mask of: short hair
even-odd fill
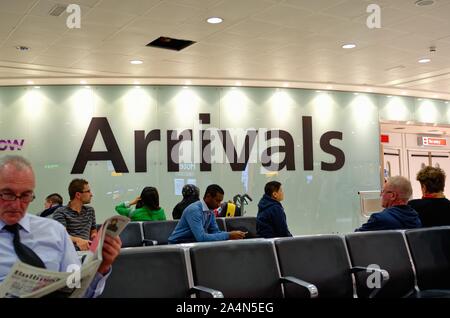
[[[428,193],[433,193],[442,192],[444,189],[446,176],[445,172],[441,168],[429,166],[426,166],[419,171],[416,178],[420,183],[421,185],[425,185]]]
[[[412,187],[410,182],[407,178],[400,176],[396,176],[389,178],[387,182],[390,187],[396,192],[401,200],[408,201],[412,194]]]
[[[17,170],[31,169],[33,171],[32,165],[31,164],[28,160],[21,156],[15,155],[7,155],[0,158],[0,171],[4,169],[6,165],[11,164],[9,165],[13,165]]]
[[[70,183],[68,189],[69,196],[71,200],[75,198],[75,194],[78,192],[83,192],[84,189],[84,185],[89,184],[87,183],[89,182],[84,179],[80,179],[76,178],[78,179],[73,179]]]
[[[265,194],[271,197],[274,192],[278,192],[282,184],[280,182],[276,181],[271,181],[267,183],[266,184],[264,190]]]
[[[159,202],[159,195],[157,189],[154,187],[145,187],[142,191],[140,196],[142,203],[150,209],[152,210],[156,210],[160,209]]]
[[[62,205],[63,203],[63,199],[61,195],[57,193],[52,193],[46,197],[46,201],[53,203],[51,204],[55,204]]]
[[[210,194],[211,197],[216,197],[217,193],[224,195],[224,191],[219,185],[215,184],[210,184],[206,189],[204,196],[204,198],[208,195],[206,194]]]
[[[183,198],[187,198],[194,197],[198,199],[199,199],[199,188],[196,186],[192,184],[187,184],[183,186],[182,190],[182,194]]]

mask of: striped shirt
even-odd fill
[[[95,213],[94,209],[90,206],[83,205],[80,212],[75,211],[68,206],[64,206],[59,208],[55,211],[53,215],[53,219],[61,223],[66,229],[69,235],[82,238],[82,239],[89,240],[91,231],[92,230],[96,229],[96,224]]]

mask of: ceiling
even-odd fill
[[[134,83],[184,83],[212,85],[279,86],[369,91],[445,99],[450,99],[450,0],[435,0],[433,5],[420,7],[414,4],[415,0],[170,0],[0,0],[0,85],[26,85],[27,81],[44,84],[77,84],[82,79],[92,84]],[[81,29],[68,29],[66,23],[69,13],[64,12],[58,17],[49,16],[49,11],[57,4],[74,3],[81,5]],[[160,36],[197,41],[193,45],[179,52],[147,47],[145,45]],[[368,29],[366,7],[373,2],[381,6],[381,29]],[[204,22],[210,16],[221,16],[224,23],[214,25]],[[356,49],[344,50],[341,46],[346,43],[356,43]],[[142,59],[143,65],[130,65],[129,60]],[[431,58],[431,63],[419,64],[418,60],[425,57]],[[31,48],[23,53],[15,48],[20,45]],[[429,46],[436,46],[436,52],[430,52]]]

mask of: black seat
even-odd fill
[[[319,236],[311,236],[275,239],[275,244],[282,276],[291,276],[313,284],[318,288],[318,298],[334,297],[335,298],[344,297],[353,298],[353,286],[349,260],[347,254],[345,243],[342,237],[335,235],[321,235]],[[294,284],[285,286],[285,298],[297,297],[305,291]]]
[[[216,217],[216,222],[220,231],[227,231],[226,229],[225,218],[223,217]]]
[[[119,235],[122,241],[122,248],[131,247],[136,247],[143,246],[142,226],[141,222],[129,222],[125,227],[123,230]]]
[[[370,265],[386,270],[389,275],[389,279],[383,287],[382,278],[378,274],[369,272],[360,272],[355,274],[357,291],[358,297],[366,298],[370,296],[399,298],[397,297],[407,297],[414,293],[414,274],[403,234],[401,231],[372,231],[374,232],[353,233],[345,236],[352,265],[366,267]]]
[[[272,243],[266,240],[250,240],[248,241],[232,241],[208,243],[199,243],[190,248],[190,253],[194,284],[204,286],[221,292],[225,298],[273,298],[282,297],[281,282],[277,266],[277,262]],[[205,294],[199,294],[201,298]]]
[[[168,239],[174,230],[179,220],[168,220],[166,221],[148,221],[143,223],[143,228],[144,240],[146,245],[164,245],[168,244]]]
[[[450,297],[450,227],[445,227],[427,228],[411,230],[405,232],[415,267],[418,287],[421,291],[417,297]]]
[[[123,249],[113,265],[113,269],[110,276],[106,282],[105,289],[101,296],[103,298],[184,298],[188,296],[189,292],[189,285],[187,269],[184,249],[174,246],[157,246],[155,247],[144,247]]]
[[[246,238],[256,238],[258,237],[256,229],[256,217],[227,217],[225,218],[226,228],[228,232],[238,230],[242,231],[247,232]]]

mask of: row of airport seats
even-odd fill
[[[120,235],[122,242],[122,247],[134,247],[154,245],[164,245],[168,244],[168,239],[178,223],[178,220],[169,220],[165,221],[129,222]],[[229,218],[216,218],[219,229],[223,231],[244,230],[248,231],[247,238],[254,238],[257,236],[256,231],[256,217],[235,217]]]
[[[450,297],[450,227],[440,227],[400,231],[386,231],[355,233],[344,235],[318,235],[271,239],[258,238],[246,240],[183,244],[149,247],[124,248],[114,264],[112,273],[107,281],[102,297],[109,298],[145,297],[152,298],[218,297],[235,298],[353,298]]]

